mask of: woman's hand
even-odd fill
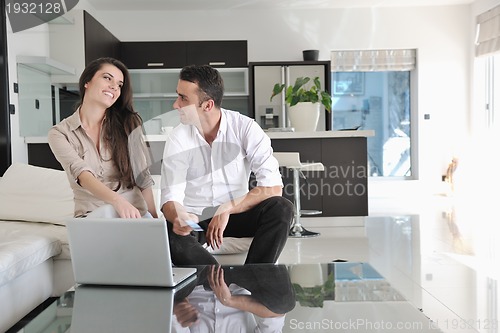
[[[78,181],[81,186],[89,191],[96,197],[102,200],[107,203],[111,204],[121,218],[140,218],[141,216],[140,211],[130,203],[122,196],[109,188],[96,178],[94,176],[91,172],[87,171],[83,171],[78,177]]]
[[[199,313],[195,307],[189,303],[187,299],[186,299],[174,304],[173,313],[176,316],[177,320],[182,327],[188,327],[196,323],[199,317]]]
[[[112,205],[118,214],[121,218],[141,218],[141,215],[138,209],[136,208],[130,203],[125,199],[121,196],[119,194],[115,200],[113,200]]]

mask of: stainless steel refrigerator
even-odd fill
[[[285,103],[285,97],[283,93],[270,100],[274,85],[278,83],[288,86],[294,84],[296,78],[308,76],[312,78],[319,77],[322,89],[329,91],[331,94],[331,82],[330,61],[299,61],[297,62],[249,62],[250,99],[250,110],[258,124],[265,129],[281,129],[290,127],[287,112],[288,107]],[[331,116],[321,105],[320,118],[316,131],[331,130]]]

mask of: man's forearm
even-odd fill
[[[252,296],[248,295],[233,295],[225,302],[227,306],[235,308],[244,311],[252,313],[262,318],[272,318],[276,317],[283,316],[283,314],[279,314],[272,311],[262,304],[255,300]]]
[[[178,216],[184,214],[182,213],[187,213],[183,205],[177,202],[173,201],[168,201],[163,205],[161,209],[164,216],[167,221],[173,222]]]
[[[249,210],[254,207],[258,204],[267,199],[274,196],[282,196],[282,187],[278,186],[268,187],[259,186],[254,188],[245,195],[223,205],[225,211],[227,211],[231,214],[235,214],[244,212]]]

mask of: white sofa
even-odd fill
[[[49,297],[60,295],[74,284],[74,282],[64,221],[73,215],[73,195],[66,174],[62,171],[36,167],[20,163],[16,163],[9,167],[0,180],[0,332],[5,331]]]
[[[74,280],[65,225],[65,221],[73,216],[73,194],[65,172],[57,170],[32,166],[20,163],[12,164],[0,179],[0,332],[4,332],[49,297],[60,295],[74,285]],[[251,239],[237,239],[225,238],[223,248],[213,252],[221,264],[240,264],[244,262]],[[158,204],[159,180],[157,176],[155,196]]]

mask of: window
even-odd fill
[[[332,88],[333,95],[332,116],[332,129],[337,130],[345,130],[354,129],[375,131],[375,137],[368,137],[368,163],[369,177],[389,177],[416,178],[416,173],[413,166],[411,112],[412,108],[412,85],[415,68],[415,50],[377,50],[375,51],[332,51]]]
[[[475,62],[477,76],[480,82],[476,87],[477,106],[474,112],[476,113],[474,116],[476,123],[476,130],[500,128],[500,99],[500,89],[495,89],[495,86],[500,86],[500,54],[478,57]]]
[[[475,87],[475,101],[477,102],[473,119],[476,119],[476,130],[479,132],[486,128],[497,131],[500,127],[500,88],[500,49],[500,31],[497,29],[500,24],[500,5],[476,17],[477,19],[477,28],[475,50],[476,48],[475,68],[477,83]]]

